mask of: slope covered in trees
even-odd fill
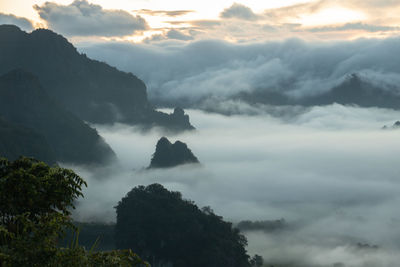
[[[33,75],[20,69],[10,72],[0,77],[0,115],[5,120],[14,125],[19,125],[14,127],[6,126],[14,132],[12,134],[3,129],[3,135],[7,138],[0,142],[8,143],[0,148],[0,153],[4,155],[8,155],[12,157],[24,155],[38,156],[39,160],[44,160],[49,163],[57,161],[84,164],[99,164],[104,163],[111,159],[115,158],[115,154],[98,134],[96,130],[90,127],[74,115],[66,110],[56,102],[52,100],[42,88],[37,78]],[[24,144],[28,144],[25,148],[20,148]],[[25,129],[21,131],[21,126]]]
[[[40,159],[51,165],[55,163],[56,157],[53,150],[47,142],[44,137],[33,130],[22,126],[11,123],[0,117],[0,155],[12,160],[16,159],[23,155]]]
[[[59,102],[70,111],[83,120],[95,123],[105,123],[122,122],[132,124],[142,124],[148,126],[161,126],[174,130],[182,130],[193,129],[188,120],[183,114],[175,114],[171,115],[155,111],[148,101],[145,84],[133,74],[120,71],[102,62],[90,59],[84,55],[77,52],[76,48],[63,37],[49,30],[41,29],[28,33],[22,31],[14,25],[0,25],[0,71],[0,75],[16,68],[21,68],[33,73],[38,77],[48,95]]]
[[[159,184],[154,184],[147,186],[139,186],[132,189],[116,206],[117,215],[116,232],[116,244],[118,249],[133,249],[153,266],[196,267],[245,267],[250,266],[249,259],[245,249],[247,242],[246,238],[230,223],[224,221],[222,217],[218,216],[209,208],[199,209],[193,202],[183,199],[179,192],[169,191]]]
[[[173,145],[166,137],[161,137],[157,143],[155,152],[153,155],[149,168],[163,168],[174,167],[180,165],[191,163],[199,163],[197,158],[187,146],[186,144],[180,141],[176,141]]]

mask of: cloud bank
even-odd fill
[[[223,18],[234,18],[246,20],[257,20],[258,16],[248,7],[244,5],[236,3],[234,3],[231,7],[227,8],[223,11],[221,12],[220,17]]]
[[[19,27],[23,30],[26,31],[30,31],[34,29],[33,25],[31,21],[25,18],[14,16],[16,15],[0,13],[0,24],[13,24]]]
[[[333,40],[352,39],[362,37],[386,37],[395,35],[400,32],[398,25],[400,21],[397,14],[400,10],[400,4],[395,1],[365,1],[351,0],[347,1],[339,0],[321,0],[317,1],[306,1],[302,3],[276,8],[270,8],[256,13],[248,6],[238,3],[234,3],[220,12],[218,24],[211,27],[196,25],[196,21],[185,20],[186,26],[193,30],[199,30],[200,34],[196,36],[196,40],[213,38],[240,42],[251,41],[280,40],[284,38],[295,37],[324,40]],[[165,23],[175,24],[177,20]]]
[[[379,128],[386,124],[391,124],[400,117],[400,112],[381,109],[365,109],[333,105],[325,107],[315,107],[294,114],[290,121],[277,119],[265,114],[261,116],[225,116],[192,110],[188,111],[198,131],[169,137],[173,141],[178,140],[185,141],[202,163],[202,167],[186,166],[164,170],[146,171],[142,168],[148,166],[157,141],[162,134],[156,131],[144,135],[129,126],[98,127],[99,131],[120,157],[120,165],[93,172],[83,169],[77,170],[89,183],[84,199],[79,202],[74,217],[80,220],[100,220],[111,221],[115,219],[113,207],[132,187],[141,184],[161,183],[169,189],[181,191],[184,197],[193,200],[200,206],[210,206],[226,219],[235,222],[243,220],[270,220],[285,218],[288,224],[288,229],[270,233],[246,232],[249,239],[249,252],[261,254],[267,262],[309,267],[330,267],[340,263],[355,267],[392,267],[399,258],[396,252],[400,247],[400,234],[398,209],[400,192],[398,172],[398,158],[400,143],[397,131],[384,131]],[[369,249],[358,244],[378,245],[379,249]]]
[[[154,10],[146,9],[142,9],[140,10],[133,10],[136,12],[143,14],[154,16],[158,16],[177,17],[187,15],[187,14],[195,12],[194,10]]]
[[[351,73],[357,73],[361,78],[379,86],[383,90],[388,90],[395,94],[399,95],[400,69],[400,61],[395,59],[400,53],[400,39],[396,37],[387,39],[361,39],[353,41],[333,42],[308,42],[297,39],[293,39],[277,42],[234,44],[216,40],[199,41],[188,44],[184,44],[177,42],[165,42],[155,45],[121,43],[85,44],[78,44],[79,49],[93,58],[105,61],[125,71],[132,72],[145,81],[151,100],[157,104],[171,106],[181,105],[187,107],[200,106],[206,102],[214,99],[216,102],[227,101],[239,93],[267,92],[271,93],[278,92],[292,98],[303,98],[321,94],[328,91],[333,87],[343,82]]]
[[[34,8],[38,13],[41,19],[45,21],[51,29],[68,36],[121,36],[130,35],[137,31],[141,31],[148,28],[147,22],[141,16],[134,16],[127,12],[122,10],[109,10],[103,9],[100,5],[92,4],[85,0],[76,0],[69,5],[62,5],[51,2],[47,2],[40,6],[35,4]]]

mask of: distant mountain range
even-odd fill
[[[400,129],[400,121],[396,121],[392,126],[390,126],[385,125],[381,128],[385,130],[389,129],[393,129],[396,130]]]
[[[9,72],[10,73],[0,76],[0,115],[2,118],[0,122],[0,136],[2,136],[0,143],[0,154],[12,158],[22,155],[27,156],[32,156],[50,163],[58,161],[83,164],[103,164],[114,158],[115,154],[99,135],[95,129],[93,129],[58,103],[50,98],[41,86],[38,78],[32,74],[20,69]]]
[[[257,103],[275,105],[297,105],[306,106],[327,105],[335,103],[346,105],[357,105],[361,107],[376,107],[396,109],[400,109],[400,95],[388,90],[379,87],[363,79],[355,73],[348,76],[342,83],[328,90],[323,90],[320,94],[298,98],[293,98],[288,96],[281,92],[265,90],[258,90],[248,93],[240,93],[234,98],[243,100],[249,103]]]
[[[47,94],[81,119],[93,123],[111,123],[118,122],[132,124],[140,124],[147,127],[160,126],[177,131],[194,129],[187,117],[180,113],[168,114],[156,111],[148,101],[145,84],[133,74],[123,72],[105,63],[90,59],[83,54],[78,53],[75,47],[62,36],[46,29],[39,29],[29,33],[24,32],[14,25],[0,25],[0,75],[15,69],[23,69],[36,75]]]

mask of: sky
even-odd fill
[[[128,0],[78,0],[74,1],[66,0],[47,1],[39,0],[0,0],[0,23],[14,23],[27,30],[39,27],[49,28],[68,37],[75,42],[91,39],[102,40],[128,40],[134,42],[146,42],[150,43],[168,40],[175,40],[188,42],[197,40],[212,39],[219,39],[232,42],[253,42],[297,37],[309,40],[345,40],[363,37],[370,38],[382,38],[398,35],[400,28],[400,2],[393,0],[312,0],[279,0],[263,1],[253,0],[245,1],[213,0],[196,1]]]

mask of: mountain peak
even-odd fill
[[[163,137],[158,140],[156,147],[156,150],[151,161],[149,168],[163,168],[174,167],[180,165],[191,163],[199,163],[197,158],[188,147],[186,144],[180,141],[176,141],[173,145],[166,137]]]
[[[189,118],[182,109],[176,109],[173,114],[166,114],[155,110],[148,100],[145,83],[131,73],[123,72],[105,63],[90,59],[86,55],[80,54],[77,50],[65,37],[47,29],[37,29],[31,33],[27,33],[12,25],[1,25],[0,30],[0,75],[16,68],[21,68],[37,75],[43,89],[48,95],[82,120],[94,123],[112,123],[119,122],[147,127],[158,126],[168,130],[180,131],[195,129],[190,123]]]
[[[11,24],[1,24],[0,27],[0,31],[3,32],[13,32],[17,33],[18,32],[22,33],[25,32],[21,30],[18,26]]]
[[[21,38],[28,36],[28,32],[27,34],[26,32],[21,30],[18,26],[10,24],[3,24],[1,25],[0,26],[0,36],[2,36],[13,39],[17,40],[21,40]],[[4,40],[6,40],[5,38]]]

